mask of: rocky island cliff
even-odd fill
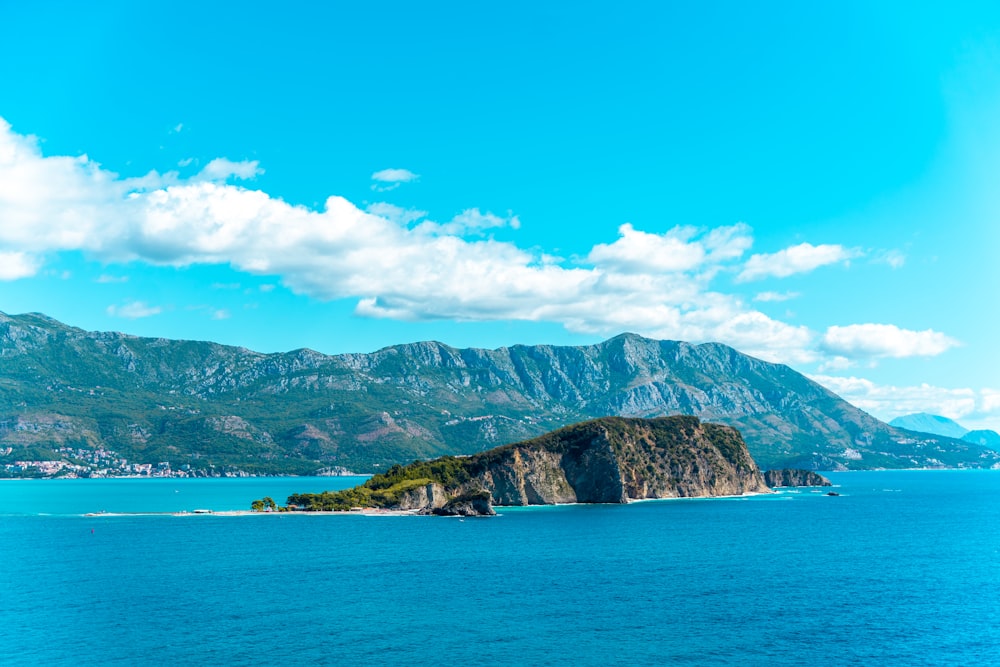
[[[763,474],[763,478],[766,484],[770,487],[798,487],[833,486],[829,479],[815,472],[801,469],[782,469],[780,470],[768,470]]]
[[[732,427],[702,422],[694,416],[676,416],[651,419],[608,417],[572,425],[530,440],[503,446],[468,457],[447,457],[395,467],[368,480],[364,485],[343,491],[289,496],[288,505],[307,510],[330,510],[369,507],[422,510],[430,513],[489,514],[493,505],[514,506],[572,503],[623,503],[641,499],[720,496],[770,492],[740,433]]]

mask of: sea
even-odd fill
[[[254,498],[350,487],[364,478],[141,479],[0,481],[0,665],[693,665],[964,665],[1000,665],[1000,471],[872,471],[827,473],[838,496],[826,495],[829,489],[794,489],[767,496],[649,501],[630,504],[502,508],[494,518],[278,514],[247,516],[145,514],[119,517],[112,513],[247,509]]]

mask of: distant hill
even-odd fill
[[[994,450],[1000,451],[1000,434],[992,430],[973,430],[962,436],[962,440],[984,447]]]
[[[918,432],[929,433],[959,439],[969,431],[956,422],[946,417],[924,413],[915,413],[893,419],[888,423],[892,426]]]
[[[896,429],[876,419],[788,367],[755,359],[724,345],[651,340],[628,333],[592,346],[513,346],[494,350],[453,348],[434,341],[399,345],[368,354],[325,355],[308,349],[270,355],[208,342],[142,338],[111,332],[87,332],[39,314],[0,316],[0,474],[165,474],[312,473],[319,470],[383,471],[393,464],[451,454],[470,454],[535,436],[572,423],[605,416],[648,417],[685,414],[738,427],[761,468],[848,468],[1000,465],[1000,454],[971,443]],[[16,462],[58,460],[40,470]]]

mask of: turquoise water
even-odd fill
[[[249,510],[252,500],[270,496],[282,505],[290,494],[349,488],[363,482],[367,476],[351,477],[310,477],[181,479],[177,478],[14,480],[0,480],[0,517],[35,515],[77,515],[99,512],[176,512],[206,509],[217,511],[230,510]]]
[[[801,490],[768,497],[647,502],[630,505],[505,509],[496,519],[448,519],[433,517],[294,516],[82,517],[82,512],[244,508],[252,498],[348,485],[354,481],[333,479],[0,481],[0,665],[176,664],[749,665],[1000,665],[1000,471],[908,471],[831,474],[841,497]]]

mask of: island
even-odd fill
[[[443,515],[480,516],[495,514],[494,506],[546,505],[572,503],[625,503],[644,499],[733,496],[771,492],[738,430],[729,426],[703,422],[693,416],[672,416],[651,419],[606,417],[575,424],[526,441],[506,445],[466,457],[447,456],[429,461],[416,461],[406,466],[397,465],[353,488],[334,492],[294,494],[288,498],[287,509],[300,511],[354,511],[377,508]]]

